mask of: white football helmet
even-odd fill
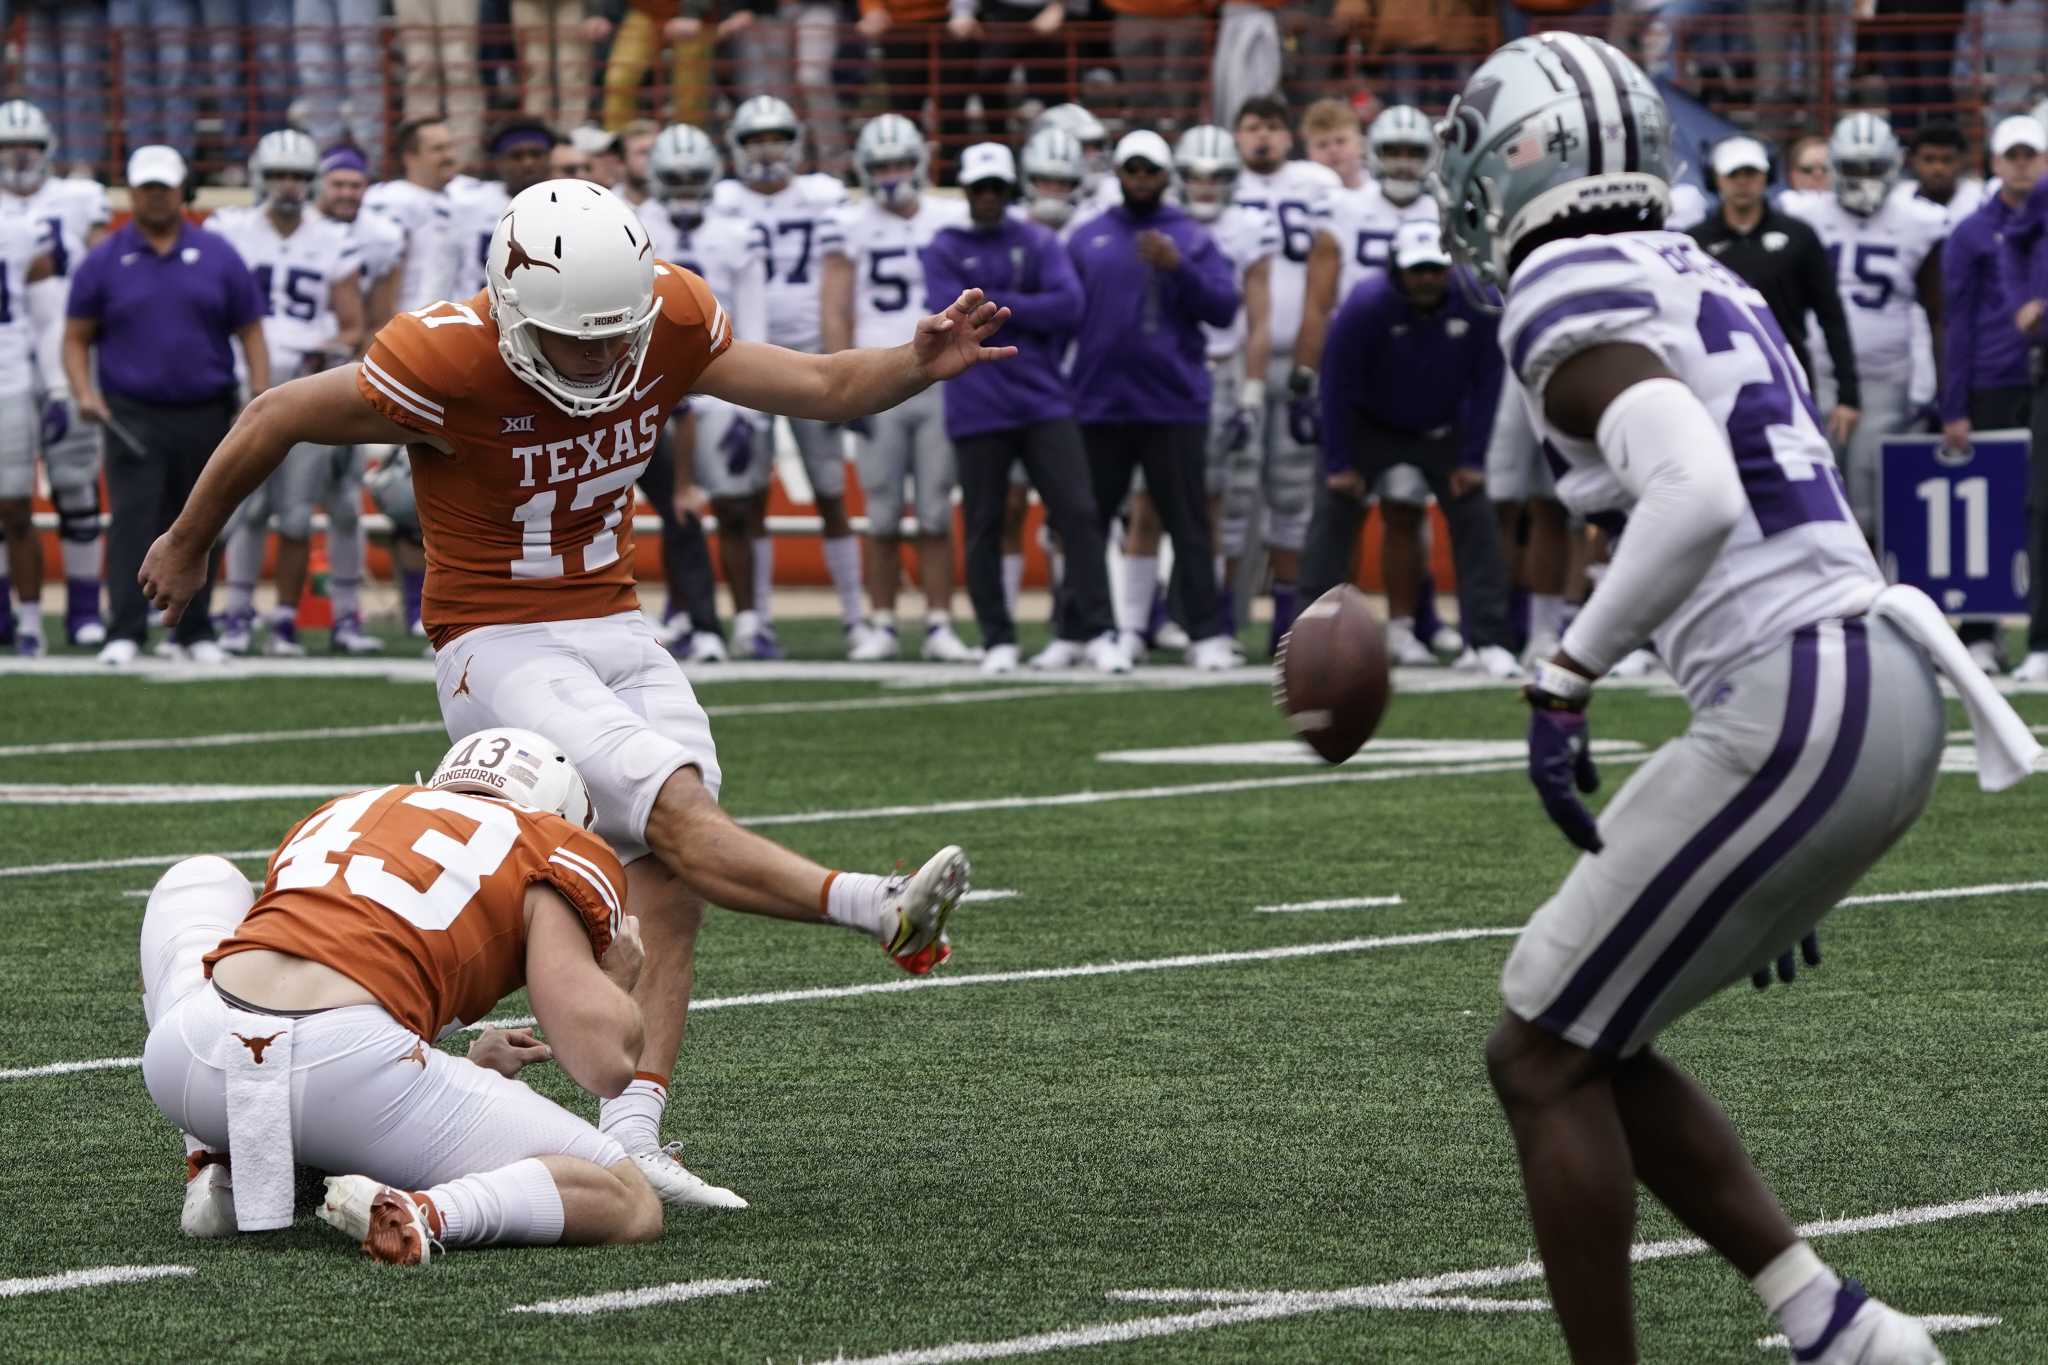
[[[758,188],[779,186],[793,177],[802,159],[803,129],[789,103],[772,95],[759,95],[744,101],[735,111],[727,129],[727,147],[738,178],[750,186]],[[747,148],[747,140],[766,134],[779,134],[788,141],[771,147]]]
[[[1032,134],[1021,151],[1020,168],[1028,216],[1045,226],[1057,228],[1070,221],[1078,206],[1086,176],[1085,155],[1079,141],[1059,127],[1047,125]]]
[[[1105,178],[1111,174],[1110,158],[1111,150],[1108,130],[1098,118],[1080,104],[1064,103],[1047,108],[1039,117],[1034,126],[1034,132],[1050,127],[1057,128],[1069,134],[1081,146],[1085,173],[1083,187],[1085,194],[1093,195]]]
[[[582,829],[592,828],[595,813],[585,783],[560,747],[534,731],[510,727],[484,729],[461,738],[448,750],[425,785],[433,789],[494,796],[536,809],[552,811]]]
[[[1242,166],[1234,139],[1228,131],[1217,125],[1196,125],[1182,134],[1173,150],[1174,169],[1180,181],[1183,200],[1189,215],[1204,223],[1216,221],[1230,205]]]
[[[1421,194],[1428,176],[1437,167],[1438,143],[1429,119],[1416,107],[1398,104],[1382,111],[1371,123],[1367,137],[1367,168],[1390,202],[1403,207],[1415,201]]]
[[[651,239],[634,210],[610,191],[584,180],[557,179],[543,182],[515,196],[497,224],[486,253],[486,276],[492,316],[499,327],[498,350],[514,373],[568,415],[582,417],[608,411],[625,402],[639,379],[660,307],[655,291],[656,268]],[[588,380],[563,374],[544,357],[537,339],[537,330],[585,342],[627,337],[631,343],[604,373]]]
[[[1868,217],[1882,207],[1898,177],[1903,158],[1902,148],[1887,120],[1878,115],[1865,112],[1846,115],[1837,123],[1829,142],[1829,157],[1835,194],[1844,209],[1860,217]]]
[[[693,125],[679,123],[662,130],[650,152],[650,173],[654,194],[667,208],[673,218],[692,227],[702,220],[723,167],[720,154],[709,136]]]
[[[869,120],[860,131],[854,149],[854,165],[858,179],[869,195],[885,206],[899,208],[914,203],[928,183],[928,149],[918,126],[903,114],[887,113]],[[910,171],[878,176],[875,167],[909,164]]]
[[[258,200],[287,217],[295,216],[302,211],[314,180],[318,178],[319,152],[312,136],[288,127],[265,134],[255,146],[248,165],[249,181],[255,188]],[[282,182],[272,185],[271,176],[286,175],[304,177],[304,183]]]
[[[24,196],[35,193],[45,181],[54,137],[52,126],[38,106],[26,100],[14,99],[0,104],[0,187]]]

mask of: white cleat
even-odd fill
[[[1462,652],[1465,646],[1462,634],[1456,627],[1448,625],[1440,625],[1435,632],[1430,644],[1434,652],[1440,655],[1450,655],[1455,656]]]
[[[1522,680],[1524,674],[1520,664],[1508,650],[1498,645],[1490,645],[1476,649],[1468,648],[1456,660],[1453,667],[1460,671],[1483,673],[1490,678],[1502,681]]]
[[[749,1207],[747,1201],[729,1189],[711,1185],[682,1165],[676,1155],[682,1149],[682,1142],[670,1142],[657,1151],[635,1153],[632,1157],[665,1206],[680,1208],[743,1209]]]
[[[1132,630],[1120,630],[1116,635],[1117,642],[1125,656],[1133,665],[1144,661],[1150,651],[1143,634]]]
[[[679,644],[690,638],[693,632],[691,619],[686,612],[674,612],[667,616],[656,629],[656,636],[664,646],[673,649]]]
[[[151,652],[154,657],[167,662],[181,663],[190,661],[186,647],[172,640],[166,638],[153,646]]]
[[[383,653],[384,645],[382,640],[363,631],[359,618],[352,615],[344,615],[336,620],[331,633],[330,646],[333,653],[352,656],[367,656]]]
[[[365,1255],[378,1262],[399,1265],[424,1265],[443,1249],[434,1234],[424,1205],[411,1194],[359,1174],[326,1177],[325,1196],[316,1216],[359,1244]]]
[[[851,628],[848,638],[848,659],[857,662],[875,662],[896,659],[899,653],[899,637],[894,625],[862,624]]]
[[[1624,679],[1637,679],[1653,677],[1662,670],[1662,664],[1654,652],[1645,647],[1633,651],[1616,663],[1609,673],[1609,678]]]
[[[1391,660],[1396,665],[1416,667],[1423,666],[1436,666],[1439,662],[1437,656],[1415,634],[1411,625],[1402,621],[1389,621],[1385,633],[1386,643]]]
[[[1103,674],[1121,674],[1130,672],[1133,666],[1132,660],[1116,633],[1106,631],[1086,644],[1086,657],[1090,667]]]
[[[960,663],[977,661],[981,654],[960,639],[950,622],[933,622],[928,625],[920,650],[921,657],[927,661]]]
[[[188,1237],[210,1239],[234,1236],[238,1231],[232,1191],[231,1172],[224,1155],[201,1151],[187,1156],[187,1174],[181,1218],[181,1231]]]
[[[265,639],[263,650],[264,657],[283,658],[304,658],[307,652],[300,642],[272,634]]]
[[[1795,1353],[1794,1359],[1814,1365],[1945,1365],[1945,1359],[1924,1326],[1916,1319],[1868,1296],[1854,1280],[1845,1282],[1837,1293],[1836,1315],[1848,1315],[1845,1322],[1805,1352]]]
[[[1968,651],[1971,658],[1986,675],[1995,677],[2004,672],[1996,644],[1988,640],[1978,640],[1969,644]]]
[[[694,663],[722,663],[728,660],[728,651],[724,639],[714,631],[702,631],[693,635],[690,640],[688,652],[688,661]]]
[[[2011,676],[2014,681],[2025,683],[2039,683],[2048,682],[2048,652],[2030,652]]]
[[[133,664],[138,657],[139,649],[135,642],[126,638],[110,640],[104,645],[98,655],[98,662],[103,666],[116,669],[125,668]]]
[[[1225,671],[1243,662],[1237,643],[1232,637],[1218,634],[1192,643],[1184,652],[1184,663],[1198,671]]]
[[[228,658],[226,653],[218,644],[211,640],[200,640],[187,647],[184,657],[191,663],[206,666],[217,666],[224,665]]]
[[[1185,650],[1192,642],[1185,629],[1170,619],[1163,623],[1154,634],[1154,642],[1162,651]],[[1142,656],[1133,655],[1134,659]]]
[[[1043,671],[1066,669],[1077,667],[1084,661],[1086,648],[1083,642],[1055,638],[1028,662],[1031,669]]]
[[[992,676],[1006,675],[1018,671],[1020,658],[1017,646],[1013,644],[1002,644],[988,647],[985,651],[979,668],[982,674]]]
[[[953,952],[945,929],[951,914],[970,887],[971,864],[958,846],[947,846],[933,855],[912,877],[891,879],[888,906],[898,913],[895,933],[884,946],[891,959],[912,975],[925,975],[949,959]]]
[[[89,620],[79,625],[72,635],[72,645],[84,648],[93,648],[104,644],[107,638],[105,626],[100,620]]]

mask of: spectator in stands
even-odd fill
[[[1943,252],[1943,271],[1946,356],[1940,405],[1945,440],[1953,447],[1967,447],[1973,430],[2026,427],[2035,407],[2030,383],[2028,337],[2020,331],[2023,321],[2038,329],[2038,317],[2020,317],[2024,299],[2010,262],[2001,260],[2001,238],[2020,225],[2020,215],[2042,174],[2048,131],[2034,117],[2014,116],[1999,122],[1991,138],[1992,168],[2000,189],[1952,231]],[[1980,632],[1964,632],[1974,658],[1990,673],[2003,666],[1995,638]]]
[[[981,90],[984,117],[992,134],[1002,134],[1004,121],[1014,108],[1011,75],[1013,68],[1021,68],[1024,96],[1048,107],[1063,100],[1066,46],[1060,35],[1068,19],[1086,14],[1088,0],[950,0],[949,32],[958,44],[977,43],[977,64],[974,77]]]
[[[1248,98],[1281,90],[1281,38],[1277,17],[1284,0],[1222,0],[1212,59],[1210,105],[1213,119],[1220,124],[1230,121]]]
[[[1194,122],[1201,96],[1202,62],[1207,38],[1204,0],[1104,0],[1113,18],[1112,40],[1115,59],[1121,71],[1119,86],[1126,117],[1133,125],[1155,127],[1169,133]]]
[[[105,91],[107,0],[29,0],[24,9],[23,83],[26,96],[51,115],[57,140],[51,154],[51,171],[103,178],[102,163],[106,155]]]
[[[295,29],[299,90],[305,128],[319,146],[330,147],[342,141],[346,125],[348,139],[359,149],[374,172],[384,145],[385,109],[380,19],[382,6],[375,0],[293,0],[292,21]]]
[[[714,43],[744,23],[737,12],[714,24],[708,0],[613,0],[605,19],[617,26],[604,74],[602,127],[615,131],[639,117],[638,91],[666,45],[670,53],[672,77],[667,121],[700,125],[708,121],[713,86],[711,68]]]
[[[970,213],[970,225],[944,228],[921,252],[928,300],[950,300],[972,282],[1012,310],[1003,334],[1018,353],[1002,365],[978,366],[942,387],[947,435],[955,447],[961,489],[968,587],[982,636],[984,673],[1008,673],[1018,668],[1019,652],[1002,576],[1002,530],[1012,467],[1021,463],[1046,508],[1047,523],[1066,547],[1068,568],[1054,605],[1052,663],[1087,661],[1104,672],[1127,671],[1130,663],[1116,644],[1101,525],[1093,499],[1086,456],[1061,362],[1084,312],[1081,286],[1065,249],[1051,229],[1008,212],[1019,185],[1014,157],[1002,144],[982,143],[964,150],[960,177]]]
[[[394,22],[397,29],[402,67],[402,117],[408,122],[445,118],[458,167],[471,165],[479,155],[485,100],[477,64],[479,0],[394,0]]]
[[[112,507],[106,567],[111,618],[100,662],[119,667],[134,661],[147,634],[147,606],[136,578],[146,551],[180,511],[206,462],[235,419],[237,387],[232,339],[241,340],[252,398],[270,385],[268,354],[262,330],[264,305],[246,265],[223,237],[194,227],[181,213],[188,172],[182,157],[168,145],[138,147],[126,166],[134,219],[105,238],[76,267],[67,307],[63,363],[81,418],[107,428],[105,474]],[[158,653],[201,662],[222,661],[208,614],[217,557],[204,585]]]
[[[879,45],[881,54],[880,79],[888,87],[890,107],[918,124],[936,128],[934,172],[940,179],[950,179],[950,148],[963,144],[968,136],[966,118],[969,93],[979,71],[963,59],[941,22],[948,19],[949,0],[860,0],[860,34]],[[933,122],[924,109],[929,98],[937,118]]]
[[[123,80],[121,134],[126,145],[163,144],[186,150],[193,148],[195,107],[189,62],[199,20],[196,0],[108,0],[108,28]],[[62,98],[47,107],[62,109]]]
[[[1970,7],[1977,12],[1986,72],[1981,94],[1987,110],[2023,109],[2042,94],[2043,48],[2048,41],[2048,4],[2041,0],[1978,0]]]
[[[2048,566],[2048,362],[2048,265],[2048,176],[2042,176],[2046,138],[2029,145],[2026,140],[2047,129],[2005,129],[1999,129],[2005,149],[1997,168],[2002,178],[2000,201],[2014,186],[2032,181],[2004,236],[2007,303],[2013,307],[2013,325],[2029,349],[2029,421],[2031,445],[2028,505],[2030,564]],[[2027,656],[2013,676],[2023,682],[2048,682],[2048,571],[2032,573]]]
[[[1824,193],[1830,190],[1832,182],[1828,138],[1809,134],[1797,138],[1789,145],[1784,163],[1786,187],[1790,189]]]
[[[1883,103],[1891,109],[1891,122],[1902,132],[1917,127],[1925,118],[1951,118],[1956,96],[1952,76],[1967,0],[1868,0],[1872,7],[1857,24],[1855,44],[1858,69],[1876,67],[1886,85]]]
[[[608,35],[612,26],[602,18],[587,14],[585,0],[511,0],[510,12],[521,87],[521,111],[560,130],[581,123],[590,113],[591,75],[591,45]]]
[[[1307,12],[1310,22],[1298,32],[1289,88],[1317,92],[1330,90],[1346,79],[1349,53],[1370,37],[1372,25],[1372,0],[1314,0],[1300,8]],[[1215,116],[1222,118],[1225,111],[1215,111]]]
[[[1744,135],[1724,139],[1712,152],[1712,166],[1721,197],[1718,211],[1688,231],[1710,254],[1763,294],[1810,386],[1814,370],[1806,346],[1808,314],[1818,319],[1836,378],[1837,405],[1826,417],[1826,433],[1837,448],[1845,445],[1858,420],[1861,398],[1857,367],[1833,267],[1815,231],[1805,223],[1778,210],[1764,198],[1769,157],[1760,143]]]
[[[1407,103],[1435,110],[1444,107],[1464,74],[1457,61],[1443,54],[1484,52],[1493,45],[1495,30],[1494,6],[1484,0],[1376,0],[1376,19],[1371,29],[1372,52],[1393,60],[1381,93],[1389,103]]]
[[[292,0],[200,0],[200,18],[206,29],[209,60],[206,82],[220,125],[220,149],[225,163],[219,183],[239,185],[246,181],[245,163],[258,130],[282,126],[290,99]]]
[[[735,104],[759,94],[777,95],[799,111],[817,170],[843,176],[848,166],[848,141],[836,94],[835,71],[844,6],[831,0],[734,0],[734,12],[720,26],[720,32],[735,35],[737,87],[733,94]]]

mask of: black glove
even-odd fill
[[[1299,445],[1319,444],[1321,437],[1317,371],[1303,365],[1296,365],[1291,369],[1288,381],[1289,394],[1288,419],[1290,436]]]
[[[1590,750],[1590,733],[1584,711],[1590,684],[1570,689],[1579,694],[1571,697],[1546,689],[1543,683],[1567,672],[1559,667],[1539,668],[1538,681],[1524,687],[1524,695],[1531,708],[1528,738],[1528,771],[1547,815],[1576,847],[1597,855],[1604,847],[1595,819],[1580,797],[1598,790],[1599,778]]]
[[[1809,968],[1819,967],[1822,960],[1816,931],[1804,935],[1799,945],[1799,953]],[[1780,981],[1789,984],[1796,979],[1797,967],[1792,950],[1788,950],[1776,960],[1776,973]],[[1752,977],[1753,986],[1759,990],[1767,989],[1771,980],[1771,968],[1767,966],[1757,970]]]

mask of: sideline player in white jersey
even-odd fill
[[[1994,791],[2024,777],[2040,747],[1981,675],[1923,593],[1887,585],[1851,516],[1820,419],[1764,299],[1685,235],[1659,230],[1669,193],[1671,123],[1657,90],[1627,57],[1594,38],[1552,33],[1508,44],[1477,69],[1441,124],[1443,218],[1468,264],[1507,293],[1499,340],[1537,429],[1561,459],[1560,496],[1580,511],[1627,514],[1627,528],[1601,585],[1530,686],[1529,772],[1548,814],[1584,854],[1519,936],[1502,976],[1506,1010],[1485,1049],[1493,1085],[1514,1133],[1527,1201],[1555,1310],[1574,1360],[1637,1360],[1629,1265],[1638,1181],[1750,1281],[1802,1360],[1830,1365],[1924,1365],[1942,1360],[1921,1324],[1840,1280],[1798,1236],[1714,1100],[1651,1045],[1659,1033],[1714,994],[1772,964],[1790,981],[1796,944],[1818,962],[1814,926],[1921,814],[1942,765],[1946,725],[1936,666],[1962,691],[1976,731],[1980,782]],[[1652,637],[1694,709],[1690,727],[1637,770],[1596,823],[1579,796],[1595,788],[1586,713],[1594,680],[1645,637]]]
[[[54,276],[53,255],[42,248],[36,224],[24,214],[0,211],[0,531],[5,534],[8,566],[15,599],[15,649],[22,657],[40,657],[46,650],[42,609],[42,546],[33,524],[31,499],[34,493],[39,409],[34,388],[37,329],[28,308],[30,288]]]
[[[203,225],[226,238],[249,267],[264,305],[263,331],[274,383],[352,361],[364,339],[360,260],[345,226],[305,211],[320,159],[310,135],[286,128],[266,134],[252,152],[248,175],[258,197],[254,205],[218,209]],[[336,502],[336,485],[346,482],[350,451],[303,443],[294,447],[278,470],[239,508],[226,536],[225,575],[228,591],[221,648],[242,655],[253,648],[256,621],[254,594],[272,518],[279,534],[275,578],[278,600],[265,622],[264,654],[292,658],[306,653],[297,635],[297,609],[307,583],[314,507]]]
[[[0,104],[0,203],[24,210],[37,227],[40,249],[51,258],[51,272],[11,306],[32,315],[38,448],[58,518],[62,565],[66,581],[66,635],[74,646],[99,646],[106,641],[100,606],[104,549],[99,488],[101,446],[94,428],[78,419],[61,361],[64,307],[74,263],[107,232],[111,213],[104,187],[89,179],[50,176],[55,134],[39,107],[22,99]],[[16,643],[10,567],[0,559],[0,648]]]
[[[835,213],[822,230],[821,329],[823,351],[900,345],[911,337],[925,289],[920,251],[943,229],[967,223],[965,202],[928,195],[929,150],[916,124],[900,114],[883,114],[864,124],[854,146],[854,166],[866,198]],[[872,616],[849,654],[855,660],[884,661],[900,654],[896,609],[901,573],[901,526],[906,478],[915,484],[916,554],[927,609],[919,654],[927,660],[964,663],[979,656],[958,637],[953,625],[953,495],[958,481],[954,453],[946,434],[941,393],[934,387],[856,427],[856,457],[868,522],[865,569]]]
[[[451,133],[445,120],[423,117],[400,124],[395,137],[403,178],[377,183],[365,194],[364,207],[385,217],[403,232],[407,247],[395,304],[398,311],[416,311],[442,300],[459,301],[471,296],[457,292],[464,257],[449,186],[457,169]],[[426,559],[416,518],[408,456],[401,448],[384,467],[367,476],[367,482],[392,523],[392,552],[400,572],[403,618],[410,633],[424,638],[421,611]]]
[[[1829,191],[1788,191],[1779,196],[1780,209],[1812,226],[1832,260],[1847,317],[1862,394],[1861,418],[1839,452],[1856,520],[1873,541],[1877,533],[1879,469],[1882,440],[1911,428],[1914,413],[1912,340],[1916,305],[1930,321],[1933,357],[1941,356],[1942,308],[1941,245],[1949,230],[1945,212],[1934,204],[1893,194],[1903,155],[1889,124],[1876,114],[1855,113],[1840,119],[1828,144],[1833,186]],[[1821,362],[1814,387],[1822,411],[1834,407],[1833,370]]]
[[[1077,206],[1077,218],[1083,218],[1122,202],[1121,187],[1110,163],[1111,139],[1107,128],[1098,117],[1080,104],[1070,102],[1052,106],[1043,111],[1033,124],[1033,134],[1048,128],[1056,128],[1068,134],[1079,144],[1082,154],[1083,174]]]
[[[1270,557],[1275,642],[1286,634],[1296,609],[1294,586],[1313,505],[1314,489],[1322,477],[1315,387],[1325,321],[1305,313],[1306,300],[1329,293],[1339,270],[1338,243],[1331,230],[1329,202],[1342,183],[1334,172],[1312,161],[1288,159],[1294,141],[1285,105],[1275,96],[1248,99],[1237,114],[1232,130],[1244,168],[1239,178],[1236,202],[1269,215],[1280,238],[1280,251],[1271,264],[1270,295],[1271,357],[1264,378],[1265,420],[1256,437],[1265,507],[1264,541]]]
[[[845,185],[832,175],[798,173],[804,150],[803,132],[790,105],[777,97],[762,95],[747,100],[734,112],[726,134],[735,177],[718,185],[712,211],[740,217],[749,223],[768,260],[767,308],[770,343],[815,354],[821,349],[819,279],[822,272],[820,237],[831,215],[846,202]],[[788,424],[808,477],[823,528],[823,554],[839,601],[845,644],[849,652],[859,642],[862,627],[860,549],[844,510],[845,456],[841,429],[823,422],[789,417]],[[724,560],[728,583],[746,575],[753,586],[754,610],[735,614],[734,653],[741,657],[778,658],[783,654],[772,628],[773,543],[767,532],[765,490],[758,517],[749,519],[746,548]],[[755,458],[769,468],[773,460],[772,419],[763,419]],[[721,536],[721,546],[729,551],[739,543]]]

